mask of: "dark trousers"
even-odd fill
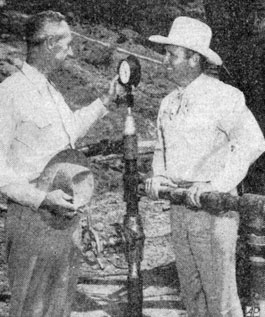
[[[6,222],[7,252],[8,269],[11,292],[10,317],[70,317],[71,311],[71,305],[77,282],[77,271],[79,267],[80,259],[80,253],[74,242],[80,235],[79,221],[78,217],[59,226],[57,221],[56,226],[52,228],[50,214],[47,213],[49,220],[45,222],[40,212],[35,212],[28,208],[15,204],[10,204],[8,211]]]

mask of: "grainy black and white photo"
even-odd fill
[[[0,317],[265,317],[265,13],[265,0],[259,0],[49,0],[0,0]]]

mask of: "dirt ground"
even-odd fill
[[[143,309],[146,316],[178,316],[183,310],[183,305],[181,301],[179,289],[179,284],[174,264],[174,257],[170,243],[170,233],[168,209],[168,205],[166,201],[154,202],[150,202],[147,198],[143,198],[140,203],[140,211],[142,216],[146,238],[145,243],[144,257],[142,264],[144,299]],[[106,249],[102,254],[100,258],[105,269],[100,268],[93,254],[89,250],[85,255],[81,269],[77,293],[74,301],[72,317],[78,317],[86,316],[101,317],[105,316],[118,317],[126,317],[127,297],[126,288],[127,266],[123,253],[118,253],[110,249]],[[125,205],[121,192],[107,192],[94,198],[91,209],[91,213],[92,225],[98,234],[101,241],[105,241],[116,233],[110,224],[122,221],[125,211]],[[4,214],[0,219],[0,244],[1,248],[0,259],[0,317],[8,317],[8,307],[10,296],[7,279],[7,269],[4,257],[4,235],[3,226]]]

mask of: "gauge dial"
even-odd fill
[[[119,75],[121,83],[125,85],[129,83],[131,75],[131,71],[130,66],[127,60],[123,60],[120,65],[119,68]]]
[[[139,84],[141,75],[141,66],[138,60],[135,56],[131,55],[130,54],[127,58],[120,61],[118,68],[119,79],[120,83],[126,86],[135,86],[135,87]]]

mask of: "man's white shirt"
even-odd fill
[[[35,191],[29,186],[29,182],[37,178],[51,158],[60,151],[73,146],[79,137],[83,137],[96,121],[107,113],[107,110],[99,99],[77,111],[72,112],[64,100],[62,96],[46,78],[45,76],[25,62],[21,70],[5,80],[0,86],[0,192],[1,187],[12,184],[25,184],[26,190],[21,193],[14,193],[14,196],[30,195],[30,191]],[[36,196],[36,203],[32,202],[36,209],[44,197],[44,193],[36,195],[36,191],[32,196]]]
[[[253,115],[247,107],[243,93],[237,89],[203,73],[184,89],[176,89],[162,100],[158,116],[158,140],[153,161],[153,167],[154,175],[163,175],[176,182],[180,180],[193,182],[198,181],[211,182],[214,190],[222,192],[234,191],[236,187],[245,176],[249,167],[265,150],[265,144],[264,137]]]

